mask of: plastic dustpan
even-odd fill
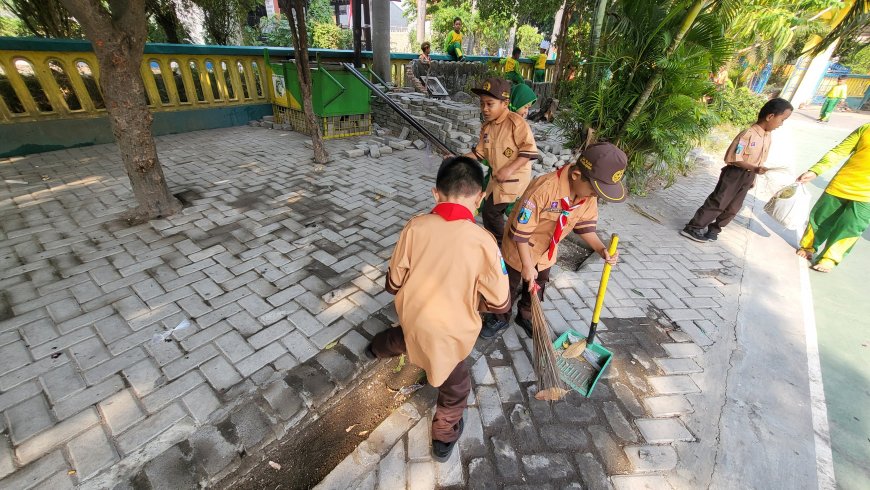
[[[569,329],[554,342],[554,348],[556,352],[557,365],[560,371],[561,379],[570,387],[585,397],[589,397],[597,383],[609,365],[612,359],[612,354],[609,350],[597,343],[588,344],[583,355],[573,358],[566,358],[562,356],[566,346],[587,338],[573,329]],[[597,362],[597,366],[590,362],[590,358]],[[587,351],[592,352],[591,356]]]
[[[585,397],[589,397],[597,383],[609,365],[612,359],[612,353],[602,346],[594,341],[608,283],[611,269],[611,265],[605,262],[590,326],[588,338],[571,328],[561,335],[553,344],[556,351],[557,362],[562,380],[573,389]],[[565,357],[562,355],[568,347],[581,341],[585,341],[585,348],[575,356]],[[612,256],[616,255],[618,243],[618,235],[613,234],[608,252]]]

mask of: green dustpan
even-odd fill
[[[588,337],[584,336],[571,328],[556,339],[553,345],[556,352],[557,365],[560,371],[561,379],[570,387],[585,397],[589,397],[612,360],[613,354],[607,349],[594,341],[611,269],[611,265],[605,262],[594,309]],[[568,346],[583,340],[588,344],[580,357],[566,358],[561,355]],[[618,243],[618,235],[613,233],[609,249],[610,256],[616,255]]]

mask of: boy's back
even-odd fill
[[[481,327],[481,318],[478,311],[483,303],[487,310],[498,310],[506,307],[508,300],[504,267],[496,241],[492,235],[467,219],[448,220],[435,213],[412,218],[404,228],[390,263],[387,287],[392,292],[396,292],[395,305],[405,335],[410,361],[426,370],[432,384],[436,386],[455,368],[457,360],[465,358],[471,351]]]

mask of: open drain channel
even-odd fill
[[[312,488],[318,483],[349,454],[391,413],[409,399],[397,392],[402,388],[417,383],[422,374],[421,369],[407,363],[397,374],[398,358],[385,361],[380,361],[374,366],[368,379],[345,395],[333,405],[318,413],[319,417],[298,430],[293,431],[263,450],[262,459],[252,467],[238,471],[218,484],[218,488],[238,490],[284,489],[291,490]],[[431,395],[435,390],[428,386],[411,396],[411,400],[422,400],[426,394]]]

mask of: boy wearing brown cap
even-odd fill
[[[482,219],[484,227],[493,234],[500,244],[504,233],[504,213],[510,203],[514,203],[527,187],[531,179],[531,160],[538,158],[538,151],[531,128],[521,116],[509,110],[511,84],[508,80],[500,78],[489,78],[480,87],[471,90],[480,97],[481,112],[485,121],[481,128],[479,141],[472,153],[465,156],[476,158],[491,167],[492,176],[485,191],[486,197],[482,209]]]
[[[531,294],[534,282],[538,285],[537,295],[543,300],[544,289],[549,279],[550,268],[556,263],[558,245],[572,229],[608,263],[616,264],[618,254],[612,257],[596,233],[599,198],[613,202],[623,202],[628,195],[621,181],[627,164],[626,154],[610,143],[598,143],[587,148],[577,162],[564,166],[556,171],[538,177],[525,192],[509,217],[508,226],[502,246],[502,252],[507,266],[512,305],[520,291],[520,296],[516,321],[531,338]],[[490,339],[509,326],[510,311],[506,313],[489,315],[479,336]]]
[[[432,423],[432,455],[437,461],[446,462],[463,429],[462,417],[471,385],[465,359],[470,354],[481,328],[480,311],[502,313],[510,310],[507,273],[494,237],[474,223],[473,210],[477,209],[482,199],[483,172],[479,164],[466,156],[445,159],[438,172],[433,193],[437,204],[431,214],[413,217],[405,226],[397,243],[389,264],[385,289],[396,296],[395,305],[401,327],[389,329],[375,336],[366,352],[369,358],[393,357],[407,352],[410,362],[424,369],[430,384],[440,390]]]

